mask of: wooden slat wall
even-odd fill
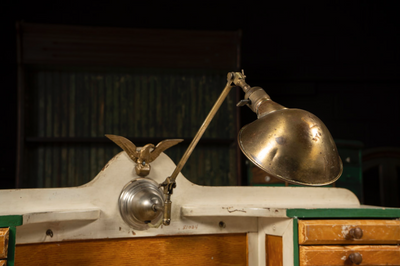
[[[227,72],[238,70],[239,63],[240,31],[192,31],[91,27],[19,23],[17,28],[19,35],[18,61],[20,82],[19,101],[17,177],[17,187],[52,187],[80,185],[93,178],[118,149],[103,147],[89,140],[86,144],[75,142],[80,138],[101,138],[105,133],[121,135],[132,139],[141,138],[192,138],[224,86]],[[230,94],[203,137],[213,139],[230,140],[219,154],[210,145],[203,148],[204,152],[194,155],[198,157],[192,167],[186,166],[183,171],[194,182],[204,185],[236,185],[241,183],[241,165],[235,158],[239,152],[237,145],[232,145],[239,127],[234,114],[237,95]],[[181,151],[169,155],[176,159]],[[207,163],[204,157],[213,158],[212,163]],[[69,137],[69,143],[60,140]],[[218,167],[229,164],[228,168]]]
[[[32,113],[28,114],[30,124],[26,131],[27,136],[52,138],[67,137],[104,137],[104,134],[118,134],[138,138],[154,137],[165,138],[178,137],[192,139],[224,87],[226,83],[226,73],[204,73],[189,70],[173,71],[133,69],[108,69],[109,72],[95,70],[90,68],[78,70],[70,69],[59,69],[55,67],[50,69],[46,68],[39,68],[31,69],[28,81],[30,86],[28,95],[31,99]],[[236,137],[235,130],[235,118],[236,103],[234,94],[229,94],[210,125],[204,134],[204,138],[212,138],[231,139]]]
[[[53,265],[73,266],[80,265],[90,266],[105,265],[110,266],[139,265],[143,266],[150,265],[155,265],[159,266],[166,265],[189,265],[194,266],[199,265],[247,265],[247,259],[246,251],[247,247],[247,241],[246,234],[227,234],[222,235],[171,236],[167,237],[101,240],[48,243],[23,245],[17,245],[15,265],[20,266]]]
[[[28,125],[25,132],[29,137],[25,139],[29,146],[26,156],[30,164],[25,178],[21,180],[21,187],[54,187],[77,186],[84,184],[96,176],[107,162],[122,149],[110,142],[90,142],[91,138],[99,139],[104,138],[104,134],[115,134],[127,137],[137,145],[143,145],[150,142],[138,143],[137,139],[153,138],[164,139],[182,137],[191,140],[214,103],[226,82],[225,74],[211,73],[204,74],[196,70],[173,71],[126,69],[109,69],[110,72],[96,71],[90,68],[79,70],[31,67],[28,80],[31,88],[27,94],[30,99],[30,108],[26,115]],[[202,185],[236,185],[236,177],[235,146],[230,144],[235,143],[235,94],[229,94],[204,135],[204,139],[215,141],[208,145],[199,145],[187,165],[182,171],[192,182]],[[177,163],[187,148],[187,144],[181,144],[165,152]],[[77,139],[85,139],[79,143],[72,142]]]
[[[23,23],[21,27],[22,41],[22,64],[47,64],[78,65],[148,67],[228,69],[232,71],[239,67],[239,52],[240,35],[238,31],[199,31],[132,29],[122,28],[88,27],[59,25],[27,24]]]

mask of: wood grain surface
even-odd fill
[[[137,265],[189,265],[193,266],[200,265],[247,265],[247,239],[246,234],[222,234],[220,235],[167,236],[147,238],[115,239],[105,240],[75,241],[35,244],[17,245],[16,250],[16,254],[15,265],[19,266],[42,265],[72,266],[81,265],[89,266],[106,265],[110,266]]]
[[[282,266],[283,264],[283,247],[282,236],[280,236],[266,235],[266,266]]]
[[[349,255],[356,252],[360,253],[362,257],[362,261],[360,265],[395,265],[400,266],[400,247],[395,245],[391,246],[377,245],[365,245],[363,246],[300,246],[300,266],[317,266],[355,265],[349,260]]]
[[[400,220],[299,220],[299,244],[302,245],[325,244],[396,244],[400,243]],[[349,231],[357,227],[363,230],[363,235],[361,239],[354,239],[349,236]]]
[[[7,265],[7,261],[5,260],[0,260],[0,266],[6,266]]]
[[[9,228],[0,228],[0,259],[7,258],[8,248],[9,232]]]

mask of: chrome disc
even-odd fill
[[[125,185],[119,197],[119,206],[120,214],[125,223],[126,223],[132,228],[136,230],[145,230],[149,228],[148,224],[157,224],[163,216],[163,211],[160,207],[164,205],[164,195],[157,182],[149,178],[138,178]]]

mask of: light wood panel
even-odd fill
[[[9,228],[0,228],[0,259],[7,258],[8,249],[9,233]]]
[[[6,266],[7,265],[7,261],[5,260],[0,260],[0,266]]]
[[[400,246],[378,246],[366,245],[364,246],[300,246],[300,266],[322,266],[351,265],[355,265],[350,261],[349,256],[350,254],[358,252],[362,255],[362,263],[359,265],[395,265],[400,266]]]
[[[322,244],[396,244],[400,243],[400,220],[299,220],[299,244],[303,245]],[[354,239],[349,236],[349,231],[357,227],[363,230],[363,235],[361,239]]]
[[[200,265],[246,265],[247,261],[247,241],[246,234],[226,234],[222,235],[210,235],[180,236],[145,238],[120,239],[64,242],[22,245],[17,245],[16,250],[15,266],[51,265],[75,266],[78,265],[92,266],[103,265],[111,266],[138,265],[189,265],[193,266]]]
[[[283,246],[282,237],[280,236],[266,235],[266,244],[265,242],[266,248],[266,266],[282,266],[283,264]]]

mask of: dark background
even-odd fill
[[[36,23],[138,28],[204,30],[242,30],[241,66],[245,71],[249,85],[263,87],[275,101],[285,106],[305,109],[317,115],[327,125],[335,139],[362,141],[364,151],[382,147],[399,147],[400,120],[399,99],[400,18],[396,1],[329,2],[265,4],[246,3],[238,4],[230,3],[218,4],[211,2],[188,2],[184,5],[171,3],[167,1],[93,1],[84,0],[80,1],[2,1],[0,31],[1,35],[1,96],[0,111],[2,115],[0,149],[0,174],[3,188],[14,186],[15,176],[17,117],[16,48],[15,22],[20,21]],[[251,120],[256,117],[251,113]]]

